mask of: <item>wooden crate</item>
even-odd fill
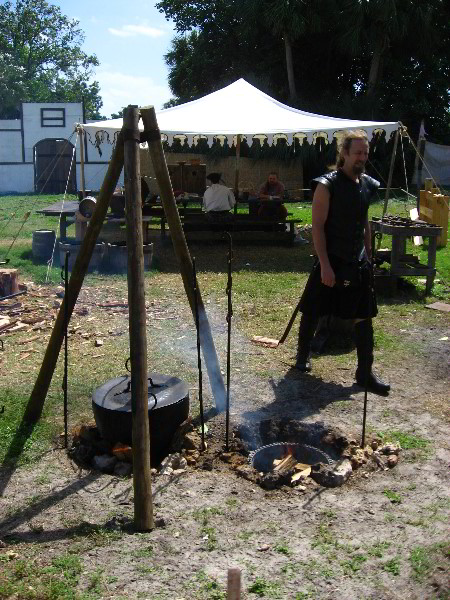
[[[431,187],[429,190],[420,190],[420,203],[419,218],[429,223],[442,227],[442,234],[437,239],[437,247],[445,247],[447,244],[449,203],[450,197],[439,193],[439,189]],[[427,179],[424,185],[427,185]]]

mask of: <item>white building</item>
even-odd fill
[[[85,123],[83,103],[22,103],[20,119],[0,120],[0,193],[26,193],[39,192],[45,194],[58,194],[66,192],[75,193],[81,189],[80,180],[80,141],[75,129],[76,123]],[[85,190],[100,190],[112,151],[112,145],[105,143],[101,145],[102,156],[87,137],[84,144],[85,180]]]

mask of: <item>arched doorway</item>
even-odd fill
[[[76,158],[74,154],[74,147],[67,139],[45,139],[39,141],[34,147],[35,191],[39,193],[54,194],[60,194],[65,192],[67,184],[67,193],[73,194],[76,193]]]

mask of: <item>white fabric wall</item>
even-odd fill
[[[435,144],[427,141],[425,142],[424,161],[422,165],[421,180],[422,185],[427,178],[433,178],[438,185],[450,185],[450,146]],[[413,179],[413,183],[417,183],[418,175],[417,171],[415,171]]]
[[[90,163],[84,165],[85,181],[85,189],[88,189],[98,191],[103,183],[105,175],[109,165],[107,164],[88,164]],[[79,191],[81,188],[80,165],[77,163],[77,187]],[[124,174],[122,170],[118,185],[123,186],[124,184]]]

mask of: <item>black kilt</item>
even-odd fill
[[[308,280],[300,301],[300,309],[302,313],[317,317],[331,315],[344,319],[363,319],[376,316],[378,311],[375,291],[372,284],[371,269],[370,263],[365,259],[357,263],[348,263],[337,257],[331,255],[329,259],[336,276],[336,284],[332,287],[326,286],[322,283],[320,263],[317,258]]]

